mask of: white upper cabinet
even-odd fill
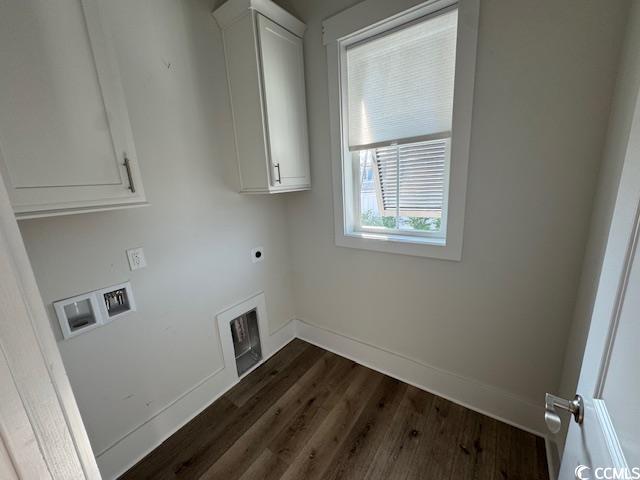
[[[0,62],[2,69],[0,76],[0,165],[17,218],[24,218],[107,209],[146,203],[120,78],[107,33],[102,23],[97,0],[21,0],[0,3]]]
[[[302,38],[306,27],[303,23],[269,0],[230,0],[213,13],[223,32],[228,79],[233,117],[237,158],[239,169],[241,193],[275,193],[310,189],[309,156]]]

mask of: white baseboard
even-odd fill
[[[205,409],[237,383],[237,377],[229,368],[221,367],[158,412],[153,416],[114,443],[96,456],[97,462],[103,479],[114,479],[120,476],[174,433]],[[295,338],[296,321],[291,320],[263,340],[263,351],[265,361]]]
[[[292,320],[263,340],[264,360],[269,358],[296,337],[357,362],[365,366],[442,397],[473,410],[545,438],[551,480],[555,480],[558,463],[558,455],[556,445],[546,437],[543,416],[543,406],[495,387],[431,366],[416,360],[300,320]],[[223,367],[211,374],[152,417],[96,456],[103,479],[117,478],[221,396],[237,383],[236,377],[230,369]]]
[[[299,319],[296,323],[297,336],[303,340],[355,361],[363,365],[454,402],[465,407],[524,430],[546,438],[544,423],[544,405],[537,405],[529,400],[500,389],[426,364],[416,360],[346,336]]]

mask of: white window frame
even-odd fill
[[[338,246],[459,261],[462,256],[463,230],[464,222],[475,73],[479,10],[479,0],[427,0],[365,0],[323,22],[323,42],[327,49],[334,206],[335,228],[335,241]],[[446,220],[442,225],[446,230],[445,236],[417,235],[410,232],[385,231],[377,232],[354,225],[354,209],[358,205],[353,199],[353,164],[348,146],[348,126],[346,122],[347,102],[345,89],[346,83],[346,70],[343,60],[348,46],[454,5],[458,7],[458,22],[451,144],[449,150],[449,178]]]

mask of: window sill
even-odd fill
[[[410,235],[393,235],[364,232],[351,232],[347,233],[337,232],[336,237],[336,245],[344,247],[415,256],[434,258],[438,259],[460,261],[461,259],[461,246],[449,245],[444,239],[429,237],[422,237]]]
[[[346,233],[345,236],[356,238],[405,243],[423,245],[429,245],[446,246],[446,240],[441,238],[413,235],[390,234],[362,231],[356,231],[351,233]]]

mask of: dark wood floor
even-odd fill
[[[152,452],[124,475],[121,479],[187,479],[192,480],[319,479],[534,480],[548,480],[544,441],[540,438],[408,385],[302,341],[294,340]]]

